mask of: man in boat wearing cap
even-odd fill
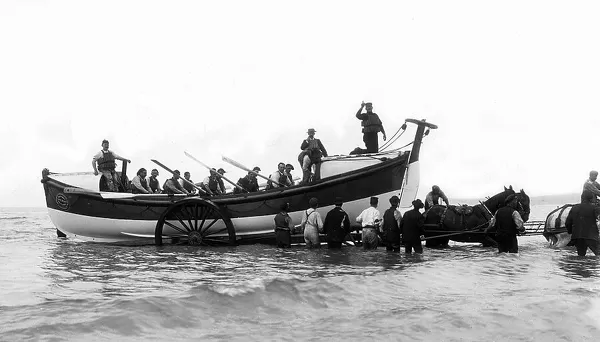
[[[600,208],[592,203],[595,197],[594,193],[588,190],[584,190],[581,197],[581,203],[573,206],[568,215],[566,221],[567,233],[572,234],[571,239],[575,243],[577,250],[579,256],[585,256],[588,248],[596,255],[600,255],[599,230],[596,221],[600,215]]]
[[[114,192],[118,191],[118,185],[117,187],[118,178],[115,170],[116,166],[115,160],[120,160],[124,162],[130,163],[131,160],[124,158],[109,150],[109,141],[105,139],[101,142],[102,150],[97,154],[93,157],[92,164],[94,171],[94,175],[98,175],[100,171],[105,178],[109,190]]]
[[[149,186],[153,193],[158,194],[162,192],[159,181],[158,182],[157,176],[159,175],[159,171],[156,169],[151,170],[151,175],[148,179]]]
[[[223,180],[220,176],[226,173],[224,169],[220,168],[217,170],[213,168],[210,171],[210,175],[205,178],[202,183],[201,187],[206,190],[207,193],[214,195],[219,195],[225,193],[225,188]]]
[[[316,130],[310,127],[307,132],[308,136],[302,143],[300,147],[302,151],[298,157],[298,161],[299,161],[303,171],[303,176],[301,184],[305,184],[310,180],[311,172],[311,167],[316,164],[320,163],[322,156],[327,157],[327,152],[324,146],[319,139],[317,139],[314,137]]]
[[[405,254],[411,254],[414,248],[415,253],[421,254],[423,250],[421,242],[424,238],[424,224],[425,220],[423,215],[421,214],[420,209],[424,207],[423,202],[419,198],[412,202],[414,208],[404,213],[400,226],[400,236],[405,246]]]
[[[383,140],[386,141],[386,134],[384,128],[380,119],[378,115],[372,111],[373,107],[371,102],[366,103],[363,101],[360,108],[356,114],[356,118],[362,121],[361,122],[363,136],[363,140],[365,144],[366,148],[366,153],[378,153],[378,134],[380,131],[383,135]],[[363,108],[365,108],[367,112],[366,113],[362,113]]]
[[[427,194],[426,197],[425,206],[425,210],[427,210],[434,205],[440,205],[440,200],[441,198],[446,205],[447,206],[449,206],[449,201],[447,197],[444,193],[440,188],[439,186],[435,185],[432,186],[432,191]]]
[[[172,178],[167,179],[164,184],[163,187],[164,191],[163,192],[167,194],[188,194],[188,193],[181,185],[178,180],[179,180],[180,176],[180,172],[179,170],[175,170],[174,169]]]
[[[285,172],[285,168],[286,164],[282,162],[278,163],[278,168],[279,169],[269,176],[269,180],[267,184],[267,189],[277,188],[283,186],[291,186],[291,182]]]
[[[378,197],[370,197],[370,207],[362,211],[360,215],[356,219],[357,223],[361,224],[362,229],[362,233],[363,249],[377,249],[379,243],[378,232],[379,227],[380,223],[380,213],[377,208],[378,204]]]
[[[293,175],[291,173],[292,170],[294,170],[294,168],[292,164],[286,164],[285,169],[285,173],[289,180],[292,186],[293,185],[294,185]]]
[[[237,181],[237,184],[248,192],[255,192],[259,191],[259,186],[257,180],[257,173],[262,170],[258,167],[254,167],[253,172],[249,172],[245,177],[241,178]],[[236,194],[243,193],[243,191],[236,187],[235,187],[233,191]]]
[[[518,211],[516,210],[518,205],[517,198],[513,193],[505,199],[505,206],[497,210],[489,225],[487,231],[493,228],[495,231],[495,238],[497,242],[499,253],[518,253],[518,248],[517,233],[524,233],[525,229],[523,220]]]
[[[400,200],[398,196],[392,196],[389,201],[391,205],[391,207],[385,211],[380,227],[381,229],[381,234],[383,242],[386,246],[386,250],[390,251],[399,252],[400,250],[400,232],[399,228],[402,220],[402,216],[399,210],[397,210]]]
[[[324,221],[323,228],[327,238],[327,244],[329,249],[338,249],[342,247],[342,243],[344,242],[346,237],[350,232],[350,223],[348,215],[342,208],[343,201],[340,197],[336,197],[334,201],[335,207],[327,213]]]
[[[596,198],[600,196],[600,185],[596,180],[598,176],[598,171],[592,170],[589,174],[589,179],[584,183],[583,187],[583,191],[587,190],[591,192],[594,196],[593,197],[592,203],[597,204],[598,204],[598,198]]]

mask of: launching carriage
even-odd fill
[[[211,197],[159,194],[137,194],[96,191],[74,186],[60,180],[46,169],[41,174],[49,215],[57,229],[69,236],[89,241],[115,243],[133,243],[153,241],[158,245],[168,242],[185,242],[196,245],[229,245],[274,242],[273,219],[284,202],[290,203],[292,221],[299,223],[311,197],[319,198],[319,211],[323,217],[332,208],[336,197],[341,197],[344,202],[344,208],[351,217],[356,217],[368,206],[370,196],[379,196],[383,202],[397,194],[401,199],[401,207],[410,207],[410,203],[415,199],[419,184],[419,157],[422,140],[435,125],[422,120],[407,119],[406,122],[416,125],[415,139],[404,147],[413,145],[409,151],[398,149],[370,154],[340,155],[323,158],[320,164],[320,177],[311,183],[242,194],[225,194]]]

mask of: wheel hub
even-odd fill
[[[198,246],[202,244],[202,235],[197,231],[191,231],[188,235],[188,244],[194,246]]]

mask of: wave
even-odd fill
[[[10,216],[8,217],[0,217],[0,220],[18,220],[29,219],[29,217],[23,216]]]

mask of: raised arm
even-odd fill
[[[362,101],[360,109],[358,110],[356,114],[356,118],[362,120],[366,119],[366,115],[368,114],[362,114],[362,111],[365,106],[365,103],[363,102]]]

